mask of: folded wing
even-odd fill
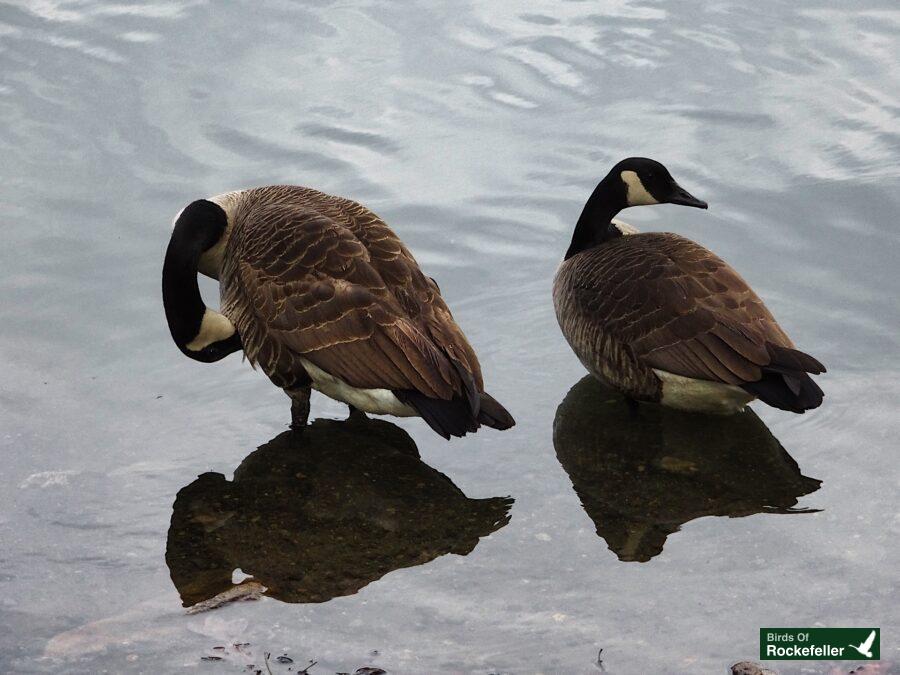
[[[753,289],[726,263],[701,245],[674,234],[650,233],[621,237],[593,250],[574,282],[581,309],[631,348],[635,357],[650,367],[691,378],[742,386],[770,404],[790,409],[814,407],[821,402],[821,391],[806,374],[826,371],[818,360],[797,350]]]

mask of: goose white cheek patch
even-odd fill
[[[627,202],[629,206],[646,205],[651,205],[659,203],[646,189],[635,171],[621,171],[620,177],[627,186]]]
[[[210,344],[229,338],[235,333],[235,327],[228,318],[221,314],[207,308],[204,313],[197,336],[190,342],[185,345],[186,349],[197,352],[201,351]]]

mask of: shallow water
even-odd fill
[[[0,5],[0,203],[3,215],[0,406],[4,466],[0,478],[0,668],[3,672],[165,672],[190,667],[234,672],[285,652],[314,675],[378,665],[392,672],[599,672],[598,650],[608,673],[712,673],[757,655],[760,626],[881,626],[884,662],[899,662],[897,462],[898,194],[900,13],[893,2],[727,3],[628,2],[442,3],[327,2],[126,4],[32,0]],[[229,189],[278,182],[299,183],[361,200],[389,221],[436,280],[481,358],[489,389],[518,418],[518,427],[446,443],[417,420],[395,421],[385,445],[340,425],[342,464],[310,445],[301,470],[282,440],[289,413],[287,398],[235,356],[212,366],[185,360],[170,342],[161,307],[158,277],[172,217],[187,201]],[[672,229],[712,247],[746,276],[798,344],[828,365],[824,408],[800,417],[758,406],[730,429],[645,410],[636,418],[589,382],[555,326],[548,285],[585,198],[612,163],[630,154],[663,160],[681,184],[711,205],[708,213],[668,206],[624,214],[642,229]],[[188,616],[181,604],[227,587],[236,568],[271,588],[261,599]],[[388,457],[368,474],[350,459],[360,444]],[[342,419],[346,408],[317,396],[312,417]],[[778,663],[781,672],[827,672],[826,663]],[[590,407],[606,401],[603,431],[591,436]]]

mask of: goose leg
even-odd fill
[[[310,402],[311,390],[310,386],[305,386],[285,390],[291,399],[291,429],[296,431],[304,429],[307,424],[310,412]]]
[[[349,412],[347,420],[364,420],[369,419],[365,413],[365,412],[353,406],[348,404]]]

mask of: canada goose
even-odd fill
[[[732,267],[703,246],[673,233],[638,233],[633,227],[613,219],[620,210],[630,206],[670,203],[706,209],[708,205],[681,188],[662,164],[647,158],[628,158],[618,163],[596,187],[577,222],[571,244],[554,280],[553,295],[557,318],[567,341],[589,372],[634,400],[657,402],[673,408],[714,413],[734,413],[756,397],[774,407],[799,413],[821,405],[823,392],[808,375],[826,372],[817,359],[797,350],[762,301]]]
[[[651,405],[635,413],[620,394],[588,375],[573,386],[557,409],[553,425],[553,444],[560,464],[567,473],[587,515],[595,523],[596,531],[621,561],[646,562],[661,553],[668,536],[693,519],[710,516],[743,517],[761,513],[780,514],[810,513],[817,510],[797,507],[799,497],[818,491],[822,481],[801,474],[800,467],[750,408],[730,416],[710,416]]]
[[[378,216],[356,202],[298,186],[272,186],[232,192],[192,202],[178,214],[165,258],[162,279],[163,301],[172,338],[184,354],[202,362],[214,362],[241,348],[252,365],[257,365],[292,399],[292,428],[304,428],[308,418],[311,387],[366,413],[420,416],[445,439],[476,431],[481,424],[503,430],[515,425],[512,416],[484,390],[478,359],[448,309],[435,282],[423,274],[409,250]],[[220,281],[221,314],[204,306],[197,283],[197,271]]]

